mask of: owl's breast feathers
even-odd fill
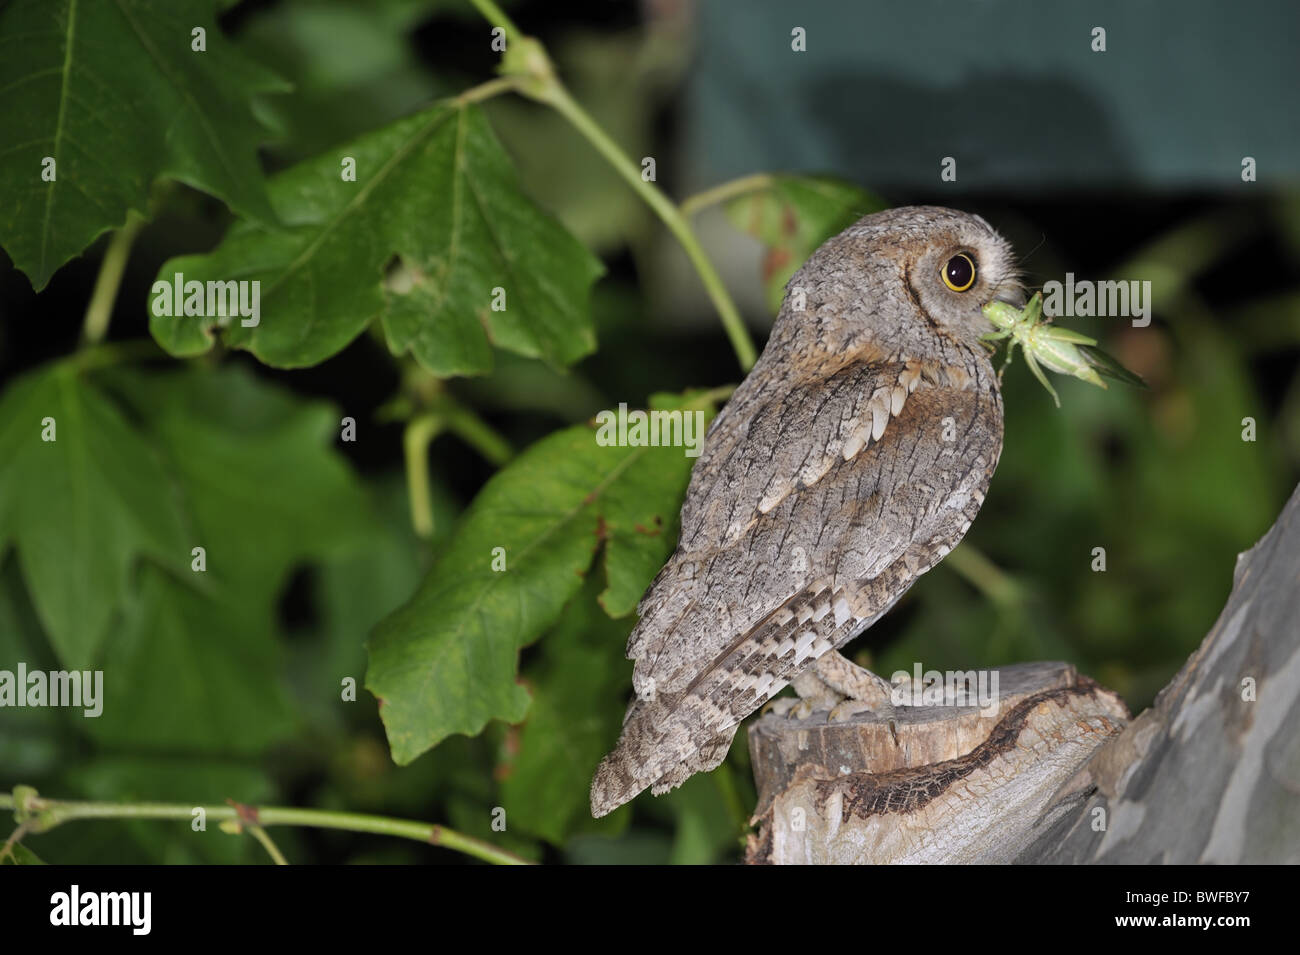
[[[679,546],[639,604],[640,621],[628,640],[636,690],[616,749],[602,762],[592,783],[592,811],[602,816],[649,786],[658,794],[723,761],[738,724],[822,655],[861,634],[962,538],[981,505],[1002,446],[1002,406],[994,372],[984,351],[942,336],[931,336],[922,348],[859,347],[836,351],[773,352],[773,344],[715,421],[686,493]]]

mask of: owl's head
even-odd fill
[[[982,306],[995,299],[1022,307],[1024,295],[1012,248],[982,217],[940,207],[919,206],[897,208],[865,217],[842,234],[870,264],[872,272],[883,266],[897,270],[904,292],[919,309],[925,320],[941,327],[951,335],[972,343],[992,328],[981,312]]]

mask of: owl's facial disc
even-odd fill
[[[982,313],[982,307],[991,301],[1001,301],[1021,307],[1024,302],[1012,251],[1008,243],[980,218],[950,212],[954,220],[948,228],[936,230],[909,267],[908,278],[915,296],[928,318],[970,342],[991,329]]]

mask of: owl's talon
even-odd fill
[[[775,698],[768,702],[762,709],[761,715],[766,715],[770,713],[779,717],[787,717],[790,712],[800,702],[798,698],[786,696]]]
[[[820,706],[824,710],[827,702],[823,700],[804,699],[797,697],[780,697],[769,702],[764,708],[763,713],[770,713],[783,718],[800,721],[809,719]]]
[[[828,716],[828,722],[845,722],[862,713],[873,711],[873,706],[862,701],[846,699],[832,708]]]
[[[789,718],[802,721],[811,718],[816,709],[814,701],[809,699],[801,699],[790,710]]]
[[[893,713],[893,686],[881,677],[851,662],[837,651],[833,650],[818,659],[815,668],[818,678],[841,698],[864,703],[879,713]]]
[[[868,713],[880,718],[887,718],[896,744],[898,742],[894,706],[887,704],[882,704],[850,699],[845,699],[832,708],[827,718],[827,722],[846,722],[861,714]]]

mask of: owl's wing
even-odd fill
[[[640,604],[641,620],[628,641],[636,691],[617,748],[603,761],[592,784],[593,813],[601,816],[651,785],[659,793],[722,761],[740,722],[822,655],[862,632],[962,538],[981,504],[1002,446],[1002,409],[994,375],[986,357],[955,346],[948,361],[921,362],[879,357],[757,397],[737,391],[738,419],[724,423],[726,440],[701,457],[686,495],[679,546]]]

